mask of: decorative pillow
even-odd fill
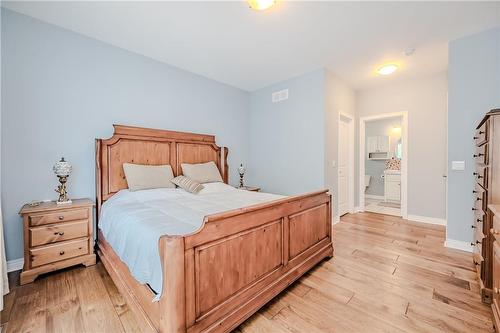
[[[158,188],[175,188],[175,185],[171,181],[174,177],[172,169],[170,165],[157,165],[159,166],[133,164],[124,162],[123,167],[129,190],[133,191]]]
[[[213,161],[209,161],[211,162],[196,164],[188,164],[182,163],[181,165],[182,171],[184,176],[188,177],[200,183],[221,182],[223,181],[219,171],[216,165]]]
[[[188,192],[196,194],[205,187],[203,185],[188,177],[181,175],[171,180],[171,182]]]

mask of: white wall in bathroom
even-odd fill
[[[397,127],[401,128],[402,121],[402,117],[394,117],[366,122],[365,127],[365,140],[367,141],[370,136],[390,136],[390,150],[394,153],[398,141],[401,137],[401,131],[397,132],[393,131],[393,128]],[[365,160],[365,174],[371,176],[370,184],[364,193],[369,195],[384,196],[384,179],[381,177],[385,168],[386,160],[369,160],[366,155]],[[365,148],[367,143],[365,142]]]

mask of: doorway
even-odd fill
[[[398,112],[365,117],[360,117],[359,138],[359,197],[360,211],[367,211],[407,218],[407,180],[408,158],[408,123],[407,112]]]
[[[338,217],[350,213],[354,213],[354,138],[354,118],[347,114],[340,112],[338,122],[339,126],[338,147],[338,187]]]

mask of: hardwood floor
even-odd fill
[[[442,247],[445,235],[444,227],[410,222],[395,217],[370,213],[343,216],[341,222],[334,226],[334,258],[323,262],[239,327],[236,332],[266,332],[287,333],[312,332],[494,332],[491,320],[491,309],[480,301],[477,279],[470,254]],[[79,267],[48,275],[38,279],[34,283],[15,288],[5,298],[5,309],[1,313],[2,332],[139,332],[136,320],[101,264],[95,266],[87,268]],[[9,277],[14,281],[18,278],[14,274]]]

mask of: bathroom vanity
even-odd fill
[[[384,201],[395,201],[400,202],[401,198],[401,170],[384,170]]]

